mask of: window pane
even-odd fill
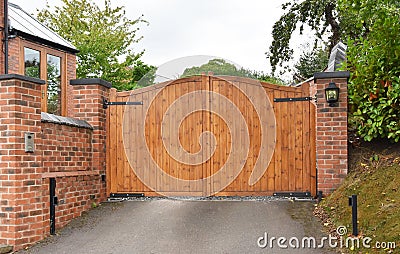
[[[25,76],[33,77],[36,78],[40,78],[40,53],[39,51],[28,48],[24,48],[24,56],[25,68],[24,72]]]
[[[57,115],[61,115],[61,58],[56,56],[50,55],[48,53],[47,58],[47,112],[53,114]]]

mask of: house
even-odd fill
[[[103,101],[109,98],[110,83],[97,79],[76,79],[76,54],[78,50],[70,43],[32,17],[20,7],[5,0],[0,0],[1,51],[0,56],[0,253],[4,253],[3,247],[15,250],[27,247],[59,229],[96,203],[105,199],[106,180],[105,176],[106,144],[106,111],[103,107]]]
[[[78,51],[73,45],[42,24],[26,12],[19,6],[8,2],[9,29],[8,32],[8,39],[2,44],[8,43],[8,53],[8,62],[3,54],[0,63],[0,74],[14,73],[45,80],[46,84],[42,88],[42,112],[65,116],[71,115],[72,111],[68,112],[68,101],[71,102],[72,98],[67,96],[71,93],[71,87],[69,87],[69,81],[76,78],[76,54]],[[5,20],[0,17],[3,28]],[[4,66],[7,61],[9,66]],[[5,35],[3,32],[3,39]]]

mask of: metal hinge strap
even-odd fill
[[[287,102],[304,101],[308,101],[312,100],[312,97],[299,97],[295,98],[274,98],[274,102]]]
[[[129,102],[131,101],[123,102],[110,102],[105,99],[103,101],[103,108],[106,109],[109,107],[107,106],[123,105],[143,105],[143,102],[142,101],[136,102]]]

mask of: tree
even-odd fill
[[[207,74],[207,73],[211,72],[215,75],[222,75],[237,76],[251,78],[273,83],[277,84],[284,85],[284,82],[278,78],[272,77],[262,72],[248,70],[241,68],[237,68],[234,64],[229,63],[222,59],[213,59],[209,61],[209,62],[198,67],[195,66],[190,68],[185,69],[181,77],[184,77],[196,75],[200,75],[203,73]]]
[[[203,73],[208,74],[206,73],[211,72],[215,75],[221,75],[240,76],[244,77],[246,76],[244,72],[239,69],[239,71],[236,66],[230,63],[229,63],[222,59],[213,59],[209,61],[209,62],[198,67],[196,66],[189,68],[185,69],[181,77],[184,77],[196,75],[200,75]]]
[[[95,77],[110,81],[117,89],[122,90],[131,86],[137,80],[137,75],[132,68],[139,59],[143,52],[136,54],[130,49],[131,45],[138,42],[141,38],[137,36],[138,24],[145,21],[140,17],[132,21],[126,17],[124,7],[111,8],[110,0],[104,0],[104,8],[102,9],[91,0],[62,0],[63,6],[55,6],[53,11],[48,4],[45,9],[39,11],[37,15],[38,19],[61,36],[69,41],[80,51],[77,55],[77,78]],[[122,57],[124,61],[119,61]]]
[[[138,60],[134,65],[132,68],[133,78],[132,83],[128,84],[131,85],[124,90],[130,90],[138,88],[147,87],[145,86],[153,85],[155,80],[156,75],[157,67],[144,64],[141,60]]]
[[[321,48],[317,48],[308,52],[304,52],[300,57],[299,61],[295,64],[294,69],[295,67],[295,72],[293,78],[294,82],[298,83],[307,79],[313,77],[314,73],[323,71],[327,67],[328,63],[329,57],[327,52]]]
[[[387,138],[397,142],[400,140],[400,67],[399,63],[400,57],[400,42],[399,38],[400,30],[400,2],[396,0],[305,0],[301,2],[290,2],[282,6],[288,10],[273,27],[273,40],[269,54],[271,64],[275,72],[277,66],[289,60],[293,51],[289,47],[289,42],[293,31],[299,26],[300,33],[304,25],[308,25],[316,34],[315,40],[323,41],[324,34],[329,35],[328,39],[329,49],[340,39],[347,42],[347,62],[343,68],[351,72],[348,89],[350,109],[349,119],[350,127],[356,129],[359,135],[368,141],[378,137]]]
[[[336,0],[305,0],[300,2],[294,1],[290,1],[282,5],[283,10],[287,10],[274,25],[272,33],[273,41],[269,48],[268,56],[272,67],[272,71],[275,72],[278,65],[281,66],[292,58],[293,51],[289,46],[290,40],[294,31],[298,28],[301,34],[304,30],[304,26],[307,25],[315,34],[316,47],[318,41],[324,41],[324,36],[328,35],[328,41],[324,43],[328,43],[328,51],[330,51],[334,45],[338,43],[341,37],[342,30],[340,26],[341,22],[341,18],[340,14],[337,10],[337,5]]]
[[[273,76],[272,76],[261,71],[247,70],[249,69],[245,70],[245,71],[250,79],[251,78],[266,82],[278,85],[286,86],[286,83],[281,79],[277,77]]]
[[[348,38],[347,64],[346,68],[351,71],[352,75],[348,87],[351,110],[350,113],[350,123],[365,140],[369,141],[378,137],[387,138],[396,142],[400,141],[400,42],[399,38],[400,32],[400,3],[396,0],[361,0],[356,2],[347,0],[339,0],[340,7],[350,15],[355,14],[353,22],[364,35],[354,39]]]

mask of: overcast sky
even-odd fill
[[[113,6],[125,6],[128,18],[135,19],[143,14],[145,20],[149,21],[149,25],[142,25],[138,35],[145,37],[134,48],[137,52],[145,48],[145,53],[142,58],[145,63],[158,66],[177,58],[196,55],[209,55],[224,58],[232,61],[247,69],[270,72],[270,66],[265,54],[272,40],[271,34],[273,25],[279,18],[282,13],[281,5],[285,0],[180,0],[132,0],[128,1],[118,0],[112,0]],[[11,2],[19,5],[29,13],[36,13],[36,9],[45,8],[46,0],[36,0],[32,1],[20,0],[9,0]],[[297,37],[295,47],[300,47],[304,38]],[[61,0],[50,0],[50,5],[61,5]],[[94,0],[101,5],[104,0]]]

